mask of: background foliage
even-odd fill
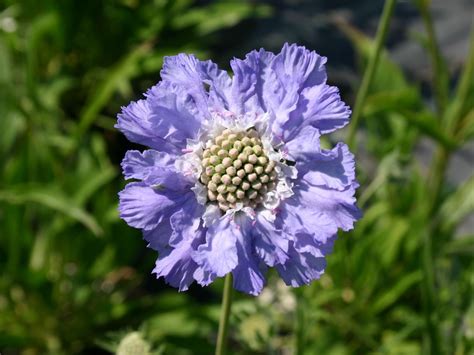
[[[221,59],[218,48],[225,47],[239,28],[275,16],[276,7],[251,1],[134,0],[72,1],[2,0],[0,6],[0,353],[5,354],[45,354],[106,353],[124,349],[125,339],[144,342],[143,351],[168,354],[202,354],[213,353],[222,282],[205,289],[195,285],[188,293],[179,293],[150,276],[156,254],[146,249],[139,232],[130,228],[117,218],[117,193],[124,185],[119,166],[125,150],[133,147],[113,127],[117,111],[157,81],[163,56],[183,52]],[[383,52],[362,110],[354,148],[358,150],[358,176],[361,183],[359,200],[365,214],[353,233],[342,234],[328,260],[327,272],[320,281],[296,290],[287,288],[270,272],[268,287],[259,298],[236,294],[231,320],[231,348],[233,353],[306,354],[363,354],[472,353],[474,338],[473,272],[474,236],[470,230],[467,235],[458,227],[474,209],[474,176],[455,185],[446,181],[451,156],[474,140],[474,65],[473,44],[461,72],[450,72],[439,52],[427,1],[412,1],[426,28],[417,37],[432,60],[433,77],[431,90],[412,80]],[[359,73],[363,72],[374,45],[372,40],[342,19],[326,25],[352,42]],[[421,161],[416,148],[427,139],[435,149],[431,161]],[[360,75],[342,95],[351,104],[360,82]],[[324,141],[329,146],[346,135],[342,134]]]

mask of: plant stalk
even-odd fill
[[[374,47],[365,70],[360,87],[357,93],[352,116],[352,121],[349,127],[348,139],[347,140],[349,146],[354,154],[357,150],[355,143],[355,136],[357,128],[359,124],[361,114],[365,101],[367,97],[369,88],[373,79],[383,47],[396,1],[397,0],[386,0],[384,6],[379,24],[377,30]]]
[[[428,1],[419,1],[419,8],[424,26],[427,33],[427,42],[429,53],[430,53],[433,71],[433,90],[434,92],[437,111],[441,118],[446,109],[448,97],[448,75],[445,63],[438,44]]]
[[[229,320],[230,313],[232,300],[232,273],[229,273],[225,276],[225,280],[223,293],[223,297],[220,316],[218,334],[215,355],[222,355],[226,354],[226,348]]]

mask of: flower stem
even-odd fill
[[[448,75],[444,61],[437,40],[429,7],[429,1],[421,0],[418,4],[424,26],[427,32],[427,43],[433,69],[433,88],[438,114],[441,116],[445,111],[447,105],[448,93]]]
[[[369,88],[375,73],[386,36],[396,0],[386,0],[378,27],[376,35],[374,47],[368,61],[359,90],[358,90],[352,116],[352,121],[349,127],[348,139],[347,140],[349,146],[354,153],[358,149],[355,145],[355,135],[360,119],[361,112],[368,93]]]
[[[217,341],[215,355],[223,355],[226,353],[225,350],[226,345],[230,313],[232,300],[232,273],[228,273],[225,277],[225,282],[224,287],[222,304],[221,313],[220,317]]]

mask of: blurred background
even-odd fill
[[[383,0],[272,0],[262,1],[134,0],[0,0],[0,354],[123,354],[133,346],[137,354],[213,354],[222,290],[221,280],[206,288],[194,285],[185,293],[179,293],[151,275],[156,253],[146,248],[140,234],[118,218],[117,194],[124,186],[119,164],[127,149],[143,149],[128,142],[113,126],[119,109],[158,81],[163,56],[185,52],[216,61],[222,68],[229,69],[229,61],[259,47],[278,52],[284,42],[296,42],[328,57],[329,83],[339,86],[343,99],[353,106],[382,11]],[[352,233],[341,233],[322,279],[306,287],[290,290],[271,271],[267,287],[259,298],[236,293],[231,318],[230,348],[232,354],[472,354],[474,350],[474,176],[474,102],[472,33],[474,3],[469,0],[397,1],[383,52],[364,106],[356,137],[360,205],[365,214]],[[327,146],[346,139],[347,129],[325,140]]]

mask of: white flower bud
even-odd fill
[[[256,166],[254,169],[257,174],[260,175],[263,173],[264,169],[262,166]]]
[[[239,199],[243,199],[245,196],[245,192],[242,190],[238,189],[235,194],[237,195],[235,196]]]
[[[250,156],[249,154],[248,160],[250,163],[255,164],[257,163],[258,159],[258,158],[255,154],[251,154]]]
[[[226,169],[226,173],[230,176],[235,176],[237,171],[233,166],[231,166]]]
[[[209,159],[210,164],[215,165],[217,165],[220,161],[220,160],[217,156],[213,155],[215,156],[211,156]]]
[[[232,165],[232,159],[228,157],[225,157],[222,161],[222,163],[226,168]]]
[[[243,154],[244,152],[247,156],[253,154],[253,150],[250,146],[246,146],[243,150]]]
[[[254,168],[252,164],[245,164],[244,167],[244,171],[248,174],[252,172],[253,172],[253,168]]]
[[[240,177],[236,176],[232,178],[232,184],[237,186],[241,184],[240,183],[242,182],[242,179]]]
[[[237,158],[239,154],[239,150],[235,148],[233,148],[229,150],[229,156],[233,159]]]
[[[269,181],[270,180],[268,175],[261,175],[259,178],[259,180],[263,183],[268,183]]]
[[[221,177],[221,182],[226,185],[230,185],[231,183],[231,178],[230,176],[226,174]]]
[[[211,201],[215,201],[217,197],[217,195],[215,194],[216,193],[210,190],[208,190],[207,193],[208,199]]]
[[[245,163],[247,160],[247,155],[245,153],[241,153],[238,155],[238,159],[243,163]]]
[[[252,182],[256,181],[258,177],[257,178],[257,174],[253,173],[252,173],[248,175],[247,174],[247,179],[251,182]]]
[[[247,197],[252,200],[253,199],[254,199],[258,196],[258,192],[254,190],[249,190],[247,193]]]
[[[233,147],[239,151],[241,151],[243,147],[243,145],[241,141],[236,141],[235,143],[234,141]]]
[[[219,174],[223,172],[224,172],[225,168],[222,164],[218,164],[215,168],[215,172]]]
[[[260,156],[263,152],[262,147],[259,145],[255,145],[253,148],[253,152],[258,156]]]
[[[241,168],[243,164],[242,165],[242,161],[238,160],[236,160],[233,162],[233,166],[237,169]]]

